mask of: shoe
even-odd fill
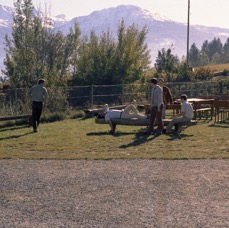
[[[33,132],[36,133],[38,132],[38,129],[34,129]]]
[[[146,131],[142,134],[147,135],[151,135],[152,132]]]
[[[114,134],[114,132],[115,131],[111,130],[110,129],[109,134]]]
[[[162,131],[163,134],[166,134],[167,132],[166,128],[165,130],[164,128]]]

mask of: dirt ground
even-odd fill
[[[92,161],[20,160],[0,160],[0,227],[32,228],[61,227],[135,227],[139,228],[144,227],[209,227],[213,228],[220,227],[229,227],[229,160],[178,160],[174,161],[158,160],[126,160]]]

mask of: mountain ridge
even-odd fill
[[[118,25],[123,18],[126,25],[129,26],[134,23],[140,29],[147,25],[148,33],[146,41],[151,52],[152,59],[152,63],[154,62],[159,49],[171,47],[173,49],[173,53],[181,57],[186,54],[187,25],[183,23],[173,21],[165,17],[155,13],[150,12],[137,6],[129,5],[118,5],[120,6],[95,11],[90,14],[85,16],[75,17],[71,19],[68,18],[63,14],[52,17],[50,17],[52,21],[52,25],[55,31],[60,31],[66,34],[76,21],[78,23],[83,35],[89,34],[93,29],[98,35],[103,32],[109,30],[114,37],[116,36]],[[196,43],[199,48],[205,40],[211,40],[215,37],[220,38],[223,43],[229,36],[229,29],[214,27],[209,27],[197,25],[190,25],[190,44]],[[10,7],[0,6],[0,69],[3,65],[4,52],[3,47],[4,38],[3,34],[11,34],[12,13],[14,9]]]

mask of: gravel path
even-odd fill
[[[62,227],[139,227],[209,227],[213,228],[220,227],[229,227],[229,160],[181,160],[175,161],[153,160],[122,160],[100,161],[66,161],[44,160],[0,160],[0,227],[27,227],[31,228]]]

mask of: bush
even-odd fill
[[[222,74],[223,76],[227,76],[229,74],[229,70],[228,69],[224,69]]]
[[[44,114],[41,118],[41,122],[46,122],[46,123],[50,122],[61,121],[67,118],[66,114],[61,112],[58,112],[54,113],[48,113]]]
[[[200,80],[200,81],[204,80],[204,81],[212,79],[213,75],[213,74],[209,67],[207,68],[204,67],[200,67],[196,69],[194,73],[194,77],[196,80]]]

